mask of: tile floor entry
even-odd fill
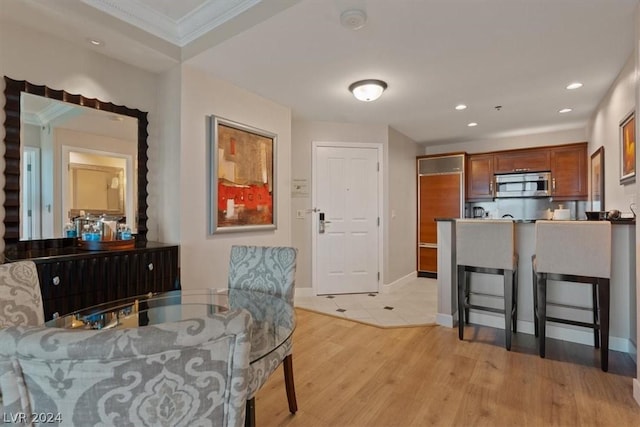
[[[376,293],[326,295],[307,297],[295,297],[294,304],[297,307],[373,325],[383,327],[396,327],[435,324],[435,320],[437,312],[437,284],[435,279],[417,277],[410,282],[393,287],[388,291]]]

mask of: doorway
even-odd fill
[[[382,146],[378,144],[313,142],[312,155],[312,178],[313,186],[312,201],[314,208],[312,227],[312,285],[316,295],[333,294],[378,292],[381,273],[380,263],[382,258],[381,207],[382,174],[380,168],[382,156]]]

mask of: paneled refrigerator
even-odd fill
[[[418,196],[417,207],[418,211],[417,262],[418,275],[424,277],[437,277],[437,253],[438,247],[436,218],[459,218],[464,217],[464,187],[465,153],[445,155],[421,156],[417,158],[417,181]]]

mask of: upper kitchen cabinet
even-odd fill
[[[527,172],[538,172],[550,170],[550,153],[548,149],[524,149],[522,150],[514,150],[495,153],[494,158],[494,173],[497,174]]]
[[[467,156],[466,183],[466,199],[469,201],[475,201],[493,199],[494,195],[494,154],[477,154]]]
[[[588,155],[587,147],[588,143],[581,143],[559,146],[550,148],[551,175],[552,181],[552,196],[554,200],[588,200],[588,178],[587,161]]]

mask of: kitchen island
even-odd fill
[[[630,353],[635,357],[637,352],[636,334],[635,237],[635,223],[631,222],[620,223],[612,222],[612,265],[610,285],[611,292],[610,315],[610,349]],[[438,324],[451,327],[457,324],[457,280],[455,238],[455,219],[437,219],[438,247],[438,312],[436,320]],[[535,251],[535,221],[515,221],[516,239],[516,248],[519,255],[518,272],[518,333],[534,334],[533,297],[533,282],[531,258]],[[548,295],[549,301],[585,306],[591,306],[591,285],[565,282],[562,286],[551,288]],[[593,330],[561,324],[547,323],[547,337],[589,345],[593,345]],[[475,287],[488,294],[501,294],[502,282],[499,276],[472,273]],[[471,310],[470,323],[504,329],[504,320],[502,315]],[[554,309],[563,317],[569,316],[586,322],[590,321],[591,313],[563,307]],[[485,305],[501,306],[502,300],[479,296],[477,301]],[[477,242],[478,250],[482,250],[483,242]]]

